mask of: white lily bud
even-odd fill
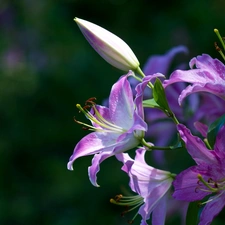
[[[112,33],[101,27],[97,25],[82,19],[76,18],[75,17],[75,21],[78,25],[81,31],[85,37],[91,45],[107,62],[115,67],[124,71],[135,70],[140,66],[139,62],[135,55],[128,45],[121,39]]]

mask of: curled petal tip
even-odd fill
[[[68,162],[67,167],[68,170],[73,171],[73,167],[72,162]]]

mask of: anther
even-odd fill
[[[208,181],[208,183],[213,183],[213,179],[211,178],[209,178]]]
[[[92,107],[90,105],[86,105],[82,107],[84,108],[83,109],[87,110],[88,109]],[[79,112],[80,112],[80,111],[79,110]]]
[[[89,99],[85,101],[85,105],[92,104],[90,105],[95,105],[96,104],[95,101],[98,100],[94,97],[93,97],[89,98]]]
[[[195,189],[195,193],[198,193],[199,187],[198,185]]]
[[[127,205],[125,206],[126,210],[124,210],[121,214],[121,215],[123,218],[125,214],[129,212],[129,206]]]
[[[87,127],[82,127],[82,130],[89,130],[91,128]]]
[[[122,194],[118,194],[120,195],[116,195],[114,198],[116,202],[119,202],[123,196]]]
[[[214,186],[216,188],[218,188],[218,185],[215,181]]]
[[[217,42],[214,42],[214,44],[216,51],[219,51],[217,52],[221,51],[221,49],[218,45]]]

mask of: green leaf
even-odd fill
[[[153,92],[153,96],[155,101],[159,106],[165,110],[170,112],[171,111],[169,107],[168,102],[166,98],[164,87],[162,85],[161,81],[157,78],[154,84]]]
[[[214,148],[214,146],[217,134],[221,128],[225,123],[225,114],[216,120],[209,126],[207,136],[208,142],[211,147]]]
[[[154,99],[146,99],[148,100],[144,100],[143,103],[143,107],[156,108],[160,108],[160,107],[156,102]]]
[[[188,208],[186,218],[186,225],[197,225],[198,223],[199,214],[199,210],[200,210],[198,202],[190,202]]]

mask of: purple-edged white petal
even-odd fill
[[[68,170],[73,170],[72,164],[77,158],[88,155],[95,155],[92,162],[92,166],[89,167],[89,177],[92,184],[98,187],[97,180],[97,174],[100,168],[99,165],[102,161],[111,156],[118,154],[136,147],[144,136],[144,134],[147,129],[147,125],[144,120],[143,115],[139,115],[134,102],[130,85],[127,79],[131,72],[130,72],[125,76],[123,76],[113,85],[109,99],[109,108],[103,106],[95,105],[93,102],[92,109],[88,113],[86,109],[80,109],[92,123],[92,125],[86,125],[94,131],[94,132],[87,135],[78,142],[70,159],[67,166]],[[77,121],[78,122],[85,125],[84,123]]]
[[[138,69],[139,64],[138,60],[133,52],[127,44],[121,39],[117,36],[105,29],[97,25],[85,20],[77,18],[75,18],[75,23],[76,21],[81,31],[87,40],[96,51],[99,54],[110,64],[117,68],[125,71]]]
[[[165,223],[167,208],[168,197],[166,193],[160,200],[160,203],[158,203],[152,213],[152,225],[164,225]]]
[[[154,213],[155,209],[157,213],[160,208],[164,209],[166,205],[165,204],[166,199],[164,198],[170,188],[172,184],[172,180],[171,173],[166,171],[156,169],[150,166],[146,163],[144,158],[146,150],[143,148],[139,148],[136,152],[135,160],[131,159],[129,155],[124,153],[117,156],[117,159],[124,163],[122,170],[126,172],[130,178],[130,182],[129,184],[132,190],[144,199],[144,204],[139,208],[139,213],[142,217],[142,221],[141,224],[147,224],[146,222],[150,217],[151,213]],[[157,217],[156,212],[153,218],[152,225],[163,225],[163,222],[165,219],[166,210],[162,210],[165,212],[161,212],[161,218]]]
[[[124,76],[119,79],[119,81],[114,84],[111,91],[109,99],[109,105],[110,115],[113,122],[123,128],[128,129],[131,127],[134,120],[133,115],[135,107],[133,99],[133,95],[132,90],[126,76]]]
[[[75,148],[72,156],[70,158],[67,167],[69,170],[73,170],[73,166],[72,165],[74,161],[78,158],[83,156],[92,155],[97,153],[102,150],[109,151],[115,148],[116,144],[117,146],[116,140],[117,136],[113,135],[110,136],[105,133],[101,132],[97,133],[98,132],[95,132],[91,133],[82,138],[78,143]]]
[[[143,119],[144,117],[144,112],[142,104],[144,92],[146,87],[150,81],[156,78],[162,77],[160,78],[164,78],[166,77],[162,74],[160,73],[156,73],[152,75],[149,75],[143,78],[142,82],[137,85],[135,89],[136,93],[135,101],[136,107],[137,105],[138,114],[142,116]]]

